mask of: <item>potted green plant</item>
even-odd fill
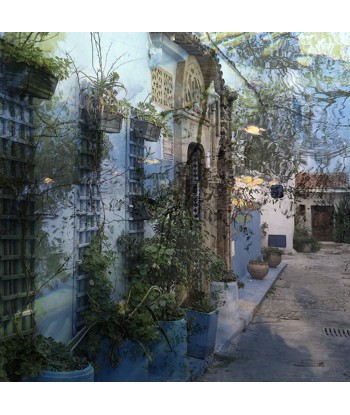
[[[277,247],[264,247],[262,250],[263,258],[267,261],[270,268],[276,268],[281,263],[282,259],[282,255],[284,254],[284,250]]]
[[[134,115],[133,124],[134,132],[136,138],[141,138],[147,141],[155,142],[159,140],[160,134],[162,133],[164,137],[172,137],[172,132],[169,123],[170,115],[166,112],[158,111],[154,104],[152,102],[152,97],[141,102],[139,102],[137,107],[133,109],[133,117]]]
[[[214,351],[216,343],[217,330],[221,316],[220,311],[225,317],[225,311],[222,310],[223,303],[219,300],[219,291],[224,288],[225,294],[230,293],[231,285],[238,286],[237,281],[238,279],[234,273],[227,270],[223,260],[215,255],[206,245],[200,225],[193,228],[193,240],[196,240],[195,255],[195,259],[189,268],[190,276],[190,284],[187,297],[184,304],[187,317],[188,329],[188,355],[195,358],[207,359]],[[212,301],[214,296],[216,301]],[[223,288],[222,284],[226,284]]]
[[[176,291],[176,286],[185,283],[185,277],[181,262],[177,256],[177,250],[172,239],[167,240],[156,234],[152,237],[141,240],[135,237],[124,238],[123,244],[126,250],[126,254],[129,277],[133,284],[143,293],[152,286],[158,286],[161,294],[157,302],[154,302],[151,308],[154,316],[158,324],[161,335],[158,340],[152,343],[150,348],[151,358],[149,369],[151,379],[158,380],[184,380],[187,376],[187,324],[184,311],[180,306]]]
[[[136,284],[130,286],[123,298],[118,300],[113,298],[113,289],[112,284],[108,277],[110,266],[115,262],[115,253],[109,247],[107,238],[101,235],[95,237],[85,251],[82,265],[84,269],[90,276],[90,286],[88,292],[89,306],[84,316],[87,330],[79,341],[78,350],[96,364],[95,381],[146,381],[148,376],[148,360],[150,356],[148,350],[150,343],[158,338],[157,323],[151,310],[151,306],[160,297],[160,290],[155,286],[151,286],[145,291],[138,288]]]
[[[238,307],[238,289],[244,287],[244,284],[234,272],[228,268],[221,257],[215,257],[210,265],[211,295],[211,302],[220,308],[224,306],[226,308],[230,305],[230,309],[226,311],[222,310],[219,315],[223,315],[229,313],[232,311],[231,307]]]
[[[20,382],[20,381],[37,382],[89,382],[94,381],[94,370],[91,364],[83,357],[74,355],[69,347],[61,342],[57,342],[53,338],[40,335],[29,335],[23,336],[18,333],[15,338],[1,340],[0,345],[0,358],[2,362],[2,370],[9,381]]]
[[[163,194],[153,198],[152,205],[148,206],[154,233],[151,237],[143,239],[137,238],[131,238],[126,245],[127,271],[131,281],[138,281],[145,287],[155,285],[159,287],[162,294],[158,302],[153,305],[152,309],[165,335],[153,347],[153,359],[150,366],[151,376],[180,380],[187,378],[187,323],[182,303],[185,298],[185,292],[191,285],[197,270],[194,266],[205,253],[199,239],[200,223],[194,219],[191,211],[184,205],[184,201],[181,191],[174,185],[166,189]],[[197,243],[193,243],[195,239]]]
[[[219,312],[219,318],[216,342],[218,347],[222,347],[221,346],[227,338],[227,328],[231,326],[232,322],[236,320],[238,316],[239,296],[238,292],[244,285],[233,271],[229,269],[221,257],[217,257],[213,259],[210,268],[211,278],[210,287],[210,300],[211,302]]]
[[[124,98],[120,99],[118,97],[119,90],[125,90],[124,86],[119,81],[119,75],[117,72],[113,72],[106,75],[98,71],[96,77],[90,76],[86,76],[91,83],[85,92],[85,108],[84,108],[86,119],[90,129],[96,130],[108,133],[118,133],[121,131],[123,119],[127,118],[129,116],[130,106],[129,102]]]
[[[5,80],[8,88],[17,90],[36,98],[45,99],[50,99],[55,91],[58,81],[68,78],[70,71],[71,62],[68,58],[50,57],[44,50],[40,48],[40,44],[46,40],[51,36],[48,32],[11,32],[5,34],[0,40],[0,58],[4,65],[5,73]]]
[[[261,280],[265,278],[269,271],[269,266],[268,261],[264,259],[263,255],[261,255],[257,257],[248,261],[247,268],[248,271],[252,278]]]
[[[309,229],[306,225],[303,219],[298,214],[295,218],[295,225],[293,239],[293,247],[296,251],[308,253],[309,252],[315,252],[320,249],[320,245],[316,238],[312,236],[312,235]]]
[[[101,43],[101,37],[99,33],[91,33],[92,60],[93,64],[93,74],[88,74],[81,70],[76,68],[75,69],[79,79],[86,82],[86,86],[81,88],[83,103],[83,115],[88,126],[91,130],[109,133],[119,133],[122,127],[123,119],[128,118],[130,113],[130,105],[126,97],[120,98],[120,94],[126,94],[126,89],[124,85],[120,80],[120,76],[116,70],[116,65],[120,57],[116,58],[107,69],[106,64],[108,53],[104,56]]]
[[[205,359],[214,353],[217,330],[219,314],[219,310],[211,303],[207,293],[200,290],[192,290],[187,300],[184,304],[187,320],[187,354],[189,356],[201,359]]]

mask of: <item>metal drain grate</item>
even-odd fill
[[[328,328],[324,328],[323,331],[325,335],[335,337],[350,337],[350,329],[329,328]]]

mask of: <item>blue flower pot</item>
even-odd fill
[[[43,371],[40,376],[27,378],[25,381],[32,382],[94,382],[94,367],[90,364],[85,368],[80,370],[70,371],[62,371],[64,372],[56,371]]]
[[[152,361],[150,362],[149,369],[150,380],[157,381],[184,381],[188,380],[189,370],[187,352],[187,322],[185,318],[180,320],[172,321],[161,321],[160,325],[164,331],[171,346],[171,349],[163,334],[161,334],[160,339],[152,344],[150,350]]]
[[[137,343],[130,340],[127,340],[116,349],[119,361],[116,367],[112,367],[109,361],[107,353],[108,353],[108,342],[104,343],[103,348],[97,359],[97,367],[95,371],[95,382],[144,382],[148,381],[148,360],[141,346]]]
[[[188,324],[188,330],[187,353],[189,356],[201,359],[205,359],[214,352],[216,336],[217,332],[219,311],[215,310],[209,313],[204,313],[186,309],[187,320]]]

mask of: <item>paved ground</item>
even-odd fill
[[[288,265],[279,278],[261,305],[251,324],[239,335],[225,352],[215,356],[214,362],[198,380],[200,382],[345,382],[350,381],[350,245],[326,243],[319,252],[308,254],[298,253],[294,255],[284,256],[284,260]]]

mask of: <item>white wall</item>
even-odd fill
[[[285,199],[281,199],[274,203],[270,202],[265,205],[261,210],[261,223],[266,222],[268,225],[267,234],[262,240],[262,246],[268,246],[268,235],[286,235],[286,251],[292,251],[293,247],[294,219],[294,204],[291,200]]]

